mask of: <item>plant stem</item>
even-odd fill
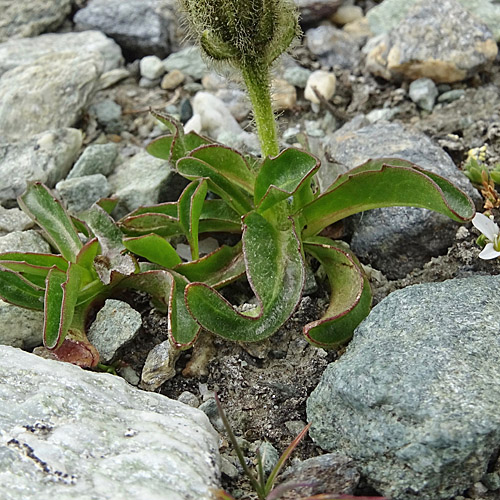
[[[279,152],[275,117],[272,109],[270,89],[270,80],[268,67],[265,62],[257,61],[246,61],[241,64],[241,70],[252,104],[263,157],[270,156],[276,156]]]

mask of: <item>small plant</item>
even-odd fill
[[[487,149],[485,145],[480,148],[475,148],[470,150],[466,161],[464,165],[464,173],[474,184],[478,186],[485,200],[484,207],[487,210],[500,207],[500,196],[494,186],[500,184],[500,164],[495,165],[492,169],[487,167],[485,164]]]
[[[262,457],[257,452],[257,474],[255,475],[248,466],[241,448],[231,427],[223,409],[219,399],[216,394],[217,408],[227,434],[245,474],[249,480],[259,500],[276,500],[283,496],[286,492],[300,488],[314,486],[316,483],[313,477],[309,482],[290,482],[284,483],[275,487],[276,480],[280,472],[290,456],[298,445],[306,435],[309,428],[310,424],[303,429],[289,445],[280,457],[267,478],[265,477]],[[383,497],[356,497],[349,495],[321,494],[302,498],[302,500],[385,500]],[[224,491],[218,490],[215,497],[219,500],[235,500],[232,496]]]

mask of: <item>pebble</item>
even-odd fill
[[[313,89],[313,86],[328,102],[333,96],[336,89],[336,79],[335,74],[322,70],[316,70],[308,77],[304,95],[306,99],[313,103],[318,104],[321,102]]]
[[[28,230],[26,231],[14,231],[4,236],[0,236],[0,253],[7,252],[23,252],[46,253],[51,253],[50,245],[36,230]]]
[[[166,71],[170,72],[177,69],[181,71],[185,75],[189,76],[195,80],[201,80],[204,75],[209,72],[209,71],[198,47],[191,46],[193,47],[187,47],[169,55],[163,62]]]
[[[166,74],[162,79],[160,85],[163,90],[174,90],[185,81],[185,76],[183,72],[178,69],[174,69]]]
[[[220,89],[216,91],[215,96],[221,99],[234,118],[239,122],[240,122],[246,118],[251,114],[252,110],[251,104],[249,99],[247,93],[239,89],[227,88],[229,89]]]
[[[94,174],[86,176],[63,180],[59,182],[55,186],[70,213],[76,214],[90,208],[92,204],[103,198],[108,197],[111,193],[111,188],[105,176],[101,174]]]
[[[307,81],[312,72],[308,69],[295,64],[294,66],[285,69],[283,74],[283,78],[290,84],[294,86],[302,89],[306,87]]]
[[[204,74],[201,80],[204,89],[210,91],[216,91],[227,88],[227,79],[220,75],[211,71],[211,72]]]
[[[131,76],[130,72],[124,68],[117,68],[106,72],[101,75],[99,79],[98,86],[99,90],[103,90],[107,89],[111,87],[117,83]]]
[[[287,82],[286,80],[276,79],[272,83],[272,95],[273,109],[277,111],[291,110],[295,108],[297,99],[297,95],[295,87]]]
[[[439,96],[437,100],[441,103],[447,103],[452,102],[461,98],[465,96],[465,90],[461,89],[457,89],[453,90],[450,90],[446,92],[444,92],[440,95]]]
[[[330,19],[332,22],[338,25],[343,26],[346,24],[359,20],[363,17],[363,11],[361,7],[354,5],[341,5],[335,13]]]
[[[429,78],[419,78],[411,83],[409,87],[409,97],[414,102],[422,109],[428,111],[432,111],[436,98],[438,95],[438,90],[434,82]]]
[[[265,475],[268,476],[272,471],[274,467],[277,463],[279,459],[279,453],[273,445],[267,441],[263,441],[260,445],[258,449],[259,454],[262,461],[263,470]]]
[[[238,469],[227,459],[225,457],[221,457],[221,473],[225,476],[231,479],[236,479],[239,475]],[[234,490],[233,493],[234,495]]]
[[[0,300],[0,344],[16,347],[28,350],[38,346],[42,344],[42,337],[44,318],[43,311],[39,311],[21,308]]]
[[[24,231],[33,227],[34,222],[31,218],[18,208],[6,209],[0,205],[0,237],[6,234],[17,230]]]
[[[112,143],[108,143],[106,144],[94,144],[87,146],[67,176],[67,180],[74,178],[97,174],[101,174],[107,176],[113,171],[115,161],[118,155],[118,148],[116,144]]]
[[[224,431],[225,429],[224,425],[219,413],[216,402],[214,398],[210,398],[205,401],[199,406],[199,410],[203,411],[207,416],[214,427],[220,432]]]
[[[398,107],[393,108],[385,108],[375,109],[369,112],[366,116],[366,120],[371,124],[376,123],[382,121],[390,121],[402,110]]]
[[[218,436],[202,412],[161,395],[137,390],[121,378],[110,374],[83,370],[71,364],[44,359],[11,347],[0,346],[0,372],[2,376],[0,403],[2,410],[2,455],[4,463],[1,473],[3,498],[22,499],[87,499],[92,497],[104,500],[121,499],[133,500],[156,499],[183,500],[213,500],[213,490],[219,488],[219,469]]]
[[[179,119],[182,123],[186,123],[193,115],[193,109],[190,101],[188,98],[184,98],[181,102],[179,108]]]
[[[320,382],[307,401],[308,420],[313,423],[309,435],[323,449],[344,453],[353,458],[370,485],[386,497],[407,500],[414,498],[448,499],[470,487],[480,488],[483,495],[487,488],[478,484],[500,443],[500,424],[497,412],[500,387],[490,382],[500,375],[498,360],[500,349],[497,324],[500,320],[500,306],[495,298],[500,289],[500,276],[475,276],[470,278],[411,286],[392,293],[378,304],[356,330],[353,339],[342,357],[327,367]]]
[[[484,68],[496,58],[498,47],[489,29],[453,0],[442,0],[438,3],[431,0],[420,0],[392,30],[376,39],[366,48],[367,54],[365,66],[370,72],[387,80],[430,78],[436,83],[450,83],[465,80]]]
[[[152,80],[143,76],[143,77],[140,78],[139,83],[139,87],[144,88],[153,88],[158,87],[159,84],[160,86],[161,79],[159,78],[155,80]]]
[[[140,75],[150,80],[156,80],[162,77],[165,72],[165,68],[161,59],[154,55],[143,57],[140,61]]]
[[[110,363],[120,348],[135,337],[142,325],[141,314],[126,303],[118,300],[108,299],[101,310],[97,314],[96,318],[90,327],[87,335],[89,340],[98,350],[100,357],[100,362],[105,363]]]
[[[122,130],[123,125],[121,121],[122,107],[113,100],[108,98],[92,105],[89,110],[90,113],[94,114],[98,122],[102,126],[106,133],[115,134],[119,134]]]
[[[191,392],[189,391],[183,391],[179,396],[177,399],[180,402],[189,406],[197,408],[200,404],[200,402],[197,396]]]
[[[155,346],[148,354],[142,371],[140,388],[150,391],[154,391],[160,387],[164,382],[172,378],[176,373],[175,366],[176,362],[182,352],[175,348],[169,340],[166,340]]]
[[[330,0],[295,0],[295,3],[300,11],[300,16],[301,24],[306,25],[316,24],[321,21],[329,17],[337,10],[339,2]]]

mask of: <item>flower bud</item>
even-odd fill
[[[239,68],[255,62],[269,64],[288,48],[294,37],[300,33],[298,22],[298,13],[293,0],[179,0],[186,14],[192,33],[208,56],[216,60],[226,61]]]

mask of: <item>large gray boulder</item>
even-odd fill
[[[6,142],[23,140],[27,136],[43,132],[50,129],[73,126],[80,118],[90,98],[97,89],[97,84],[103,68],[103,60],[99,53],[91,52],[84,54],[73,52],[62,52],[42,56],[33,62],[22,65],[4,73],[0,79],[0,135]]]
[[[0,75],[11,69],[33,62],[40,57],[49,54],[71,51],[84,55],[90,52],[97,52],[103,57],[103,71],[108,71],[122,66],[123,60],[120,47],[110,38],[98,31],[85,31],[83,32],[57,33],[44,34],[33,38],[12,39],[0,44]]]
[[[500,398],[500,339],[498,334],[500,322],[500,276],[478,276],[471,278],[408,287],[393,293],[375,307],[367,318],[358,328],[344,355],[336,362],[330,364],[307,402],[308,420],[313,423],[309,435],[323,449],[343,453],[354,458],[371,485],[382,494],[396,500],[442,500],[450,498],[481,480],[500,446],[500,414],[497,409]]]
[[[369,261],[376,268],[382,271],[391,279],[401,278],[414,269],[423,265],[432,257],[445,253],[454,240],[458,224],[445,216],[425,209],[406,207],[391,207],[368,211],[349,219],[348,227],[352,235],[351,246],[355,253],[363,260]],[[320,170],[319,179],[322,192],[333,182],[338,173],[362,164],[371,158],[392,157],[405,159],[448,179],[474,199],[478,199],[478,194],[467,179],[457,168],[446,152],[435,144],[425,135],[405,127],[398,123],[378,122],[372,125],[366,125],[366,121],[355,119],[323,140],[323,146],[328,156],[335,159],[337,165],[324,165]]]
[[[54,30],[62,24],[71,11],[72,0],[44,0],[14,1],[2,0],[0,3],[0,10],[2,14],[0,17],[0,42],[4,41],[10,38],[17,38],[34,36],[46,31]]]
[[[120,499],[135,500],[153,499],[164,500],[211,500],[213,495],[210,489],[218,487],[218,444],[217,435],[203,412],[155,393],[144,393],[130,386],[122,379],[116,376],[85,371],[73,365],[44,359],[11,347],[0,346],[0,470],[1,498],[5,500],[93,499],[112,500]]]
[[[175,45],[176,35],[177,17],[174,12],[174,0],[129,0],[125,2],[121,0],[91,0],[86,7],[78,11],[74,17],[74,21],[79,29],[96,29],[111,37],[119,44],[127,58],[132,60],[153,54],[163,58],[169,54]]]

